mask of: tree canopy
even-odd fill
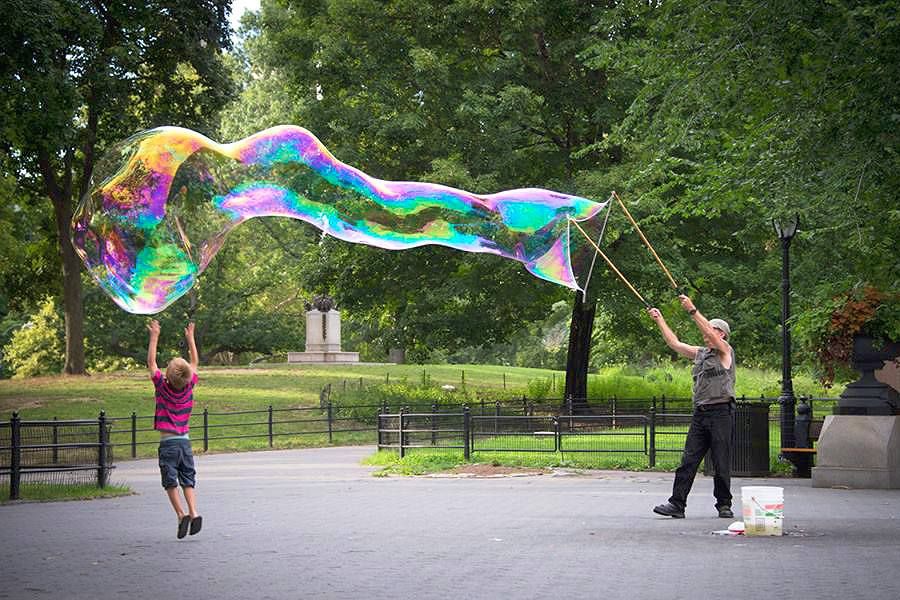
[[[181,124],[227,142],[283,122],[311,129],[339,159],[382,179],[432,181],[484,194],[517,187],[544,187],[603,201],[616,189],[675,277],[707,315],[728,319],[741,364],[774,365],[779,359],[781,250],[771,220],[801,219],[792,250],[794,332],[809,345],[829,320],[834,298],[871,287],[894,295],[900,289],[898,177],[900,18],[896,2],[871,0],[824,2],[717,0],[581,2],[458,0],[263,0],[260,11],[245,19],[244,43],[228,57],[227,2],[114,4],[41,0],[26,12],[14,1],[0,51],[2,196],[22,198],[0,209],[0,253],[26,265],[21,271],[0,267],[1,301],[14,308],[25,276],[34,280],[30,311],[48,294],[74,286],[69,263],[64,287],[52,281],[47,246],[85,185],[94,156],[110,143],[151,124]],[[220,319],[205,332],[210,351],[279,352],[298,342],[298,298],[325,291],[333,295],[356,331],[354,343],[406,348],[414,360],[437,356],[494,356],[510,351],[546,360],[543,352],[522,352],[523,335],[541,336],[543,318],[558,323],[560,299],[574,306],[572,329],[592,337],[591,364],[651,360],[668,353],[642,306],[605,266],[599,266],[584,304],[567,291],[529,276],[516,262],[429,246],[396,253],[322,238],[302,224],[267,219],[235,233],[203,278],[195,295],[172,308],[209,318],[224,306]],[[679,336],[696,336],[688,320],[679,318],[675,293],[621,212],[616,212],[605,234],[604,250],[650,302],[667,313]],[[107,351],[129,353],[127,336],[106,337]],[[113,306],[92,310],[90,314],[120,328]],[[597,307],[590,326],[577,315]],[[54,214],[35,200],[53,197]],[[64,295],[68,328],[72,292]],[[241,92],[225,107],[233,85]]]

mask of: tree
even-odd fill
[[[619,14],[617,7],[572,1],[498,3],[395,0],[383,3],[351,0],[327,2],[265,2],[254,24],[260,32],[248,42],[252,68],[265,75],[255,87],[263,86],[268,77],[277,78],[298,107],[295,115],[342,160],[384,179],[432,180],[482,193],[517,187],[540,186],[578,194],[576,180],[582,171],[615,163],[620,158],[616,149],[597,146],[630,103],[629,94],[610,84],[611,70],[586,66],[578,54],[598,37],[593,26],[605,13]],[[374,252],[358,246],[329,250],[331,273],[358,273],[364,263],[369,271],[364,277],[321,277],[343,301],[365,310],[371,323],[392,328],[394,342],[459,344],[448,331],[475,344],[494,339],[520,327],[525,318],[545,313],[564,291],[526,281],[518,265],[431,248],[392,254],[388,260],[376,260]],[[422,266],[439,263],[447,281],[439,281]],[[625,35],[626,23],[607,14],[617,24],[616,34]],[[373,293],[385,280],[393,284],[381,294]],[[588,355],[584,353],[580,376],[586,377]],[[588,341],[590,328],[579,329]],[[597,199],[607,198],[608,188]]]
[[[70,225],[75,201],[88,191],[95,159],[112,142],[118,141],[143,128],[172,123],[208,132],[214,112],[228,99],[231,87],[221,60],[221,51],[229,47],[228,0],[183,3],[173,0],[125,2],[58,0],[38,0],[26,3],[5,1],[0,6],[7,20],[0,41],[0,145],[11,173],[15,173],[21,186],[47,197],[52,204],[61,264],[66,339],[65,373],[85,372],[81,263],[70,242]]]
[[[868,0],[830,3],[691,1],[663,3],[647,12],[647,39],[618,49],[615,54],[587,51],[588,60],[608,60],[631,65],[644,83],[622,124],[613,131],[607,143],[619,144],[627,155],[619,170],[632,195],[640,198],[640,212],[653,215],[650,229],[674,232],[675,262],[712,301],[714,310],[733,315],[744,354],[762,362],[777,360],[778,274],[780,258],[770,219],[800,213],[802,233],[792,246],[795,310],[801,320],[836,295],[867,281],[884,290],[897,289],[900,273],[895,244],[900,234],[900,214],[896,206],[900,162],[896,109],[900,83],[892,72],[900,59],[900,19],[894,2]]]

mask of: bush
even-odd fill
[[[64,365],[64,352],[63,321],[57,310],[55,301],[48,297],[42,304],[36,314],[32,315],[26,323],[13,333],[10,341],[3,349],[4,359],[14,378],[21,378],[60,373]]]

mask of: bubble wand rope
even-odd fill
[[[608,265],[618,276],[634,294],[647,308],[651,307],[650,305],[633,286],[628,280],[615,266],[612,262],[577,222],[576,220],[570,218],[570,223],[574,224],[576,227],[590,244],[594,247],[597,253],[605,260]]]
[[[629,212],[624,203],[615,191],[611,193],[616,199],[623,210],[626,216],[632,224],[637,232],[668,278],[673,288],[677,291],[681,292],[682,288],[676,283],[668,269],[667,269],[650,243],[644,235],[640,228]]]
[[[597,240],[597,246],[601,242],[604,235],[607,224],[613,208],[612,199],[612,194],[607,200],[608,206],[606,210],[606,214]],[[591,261],[586,280],[583,286],[583,293],[586,300],[587,297],[587,292],[592,276],[595,264],[596,263],[597,254],[596,251],[591,260]]]

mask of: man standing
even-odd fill
[[[654,507],[653,511],[658,514],[683,519],[688,496],[701,460],[709,450],[714,470],[714,494],[719,518],[733,518],[730,482],[733,430],[733,415],[735,403],[735,374],[734,353],[727,340],[730,336],[730,326],[722,319],[707,320],[697,309],[689,297],[680,294],[679,299],[682,306],[692,318],[703,336],[705,347],[692,346],[681,342],[667,324],[657,307],[647,310],[658,326],[667,345],[679,354],[693,360],[693,414],[686,440],[681,464],[676,472],[672,495],[667,503]]]

